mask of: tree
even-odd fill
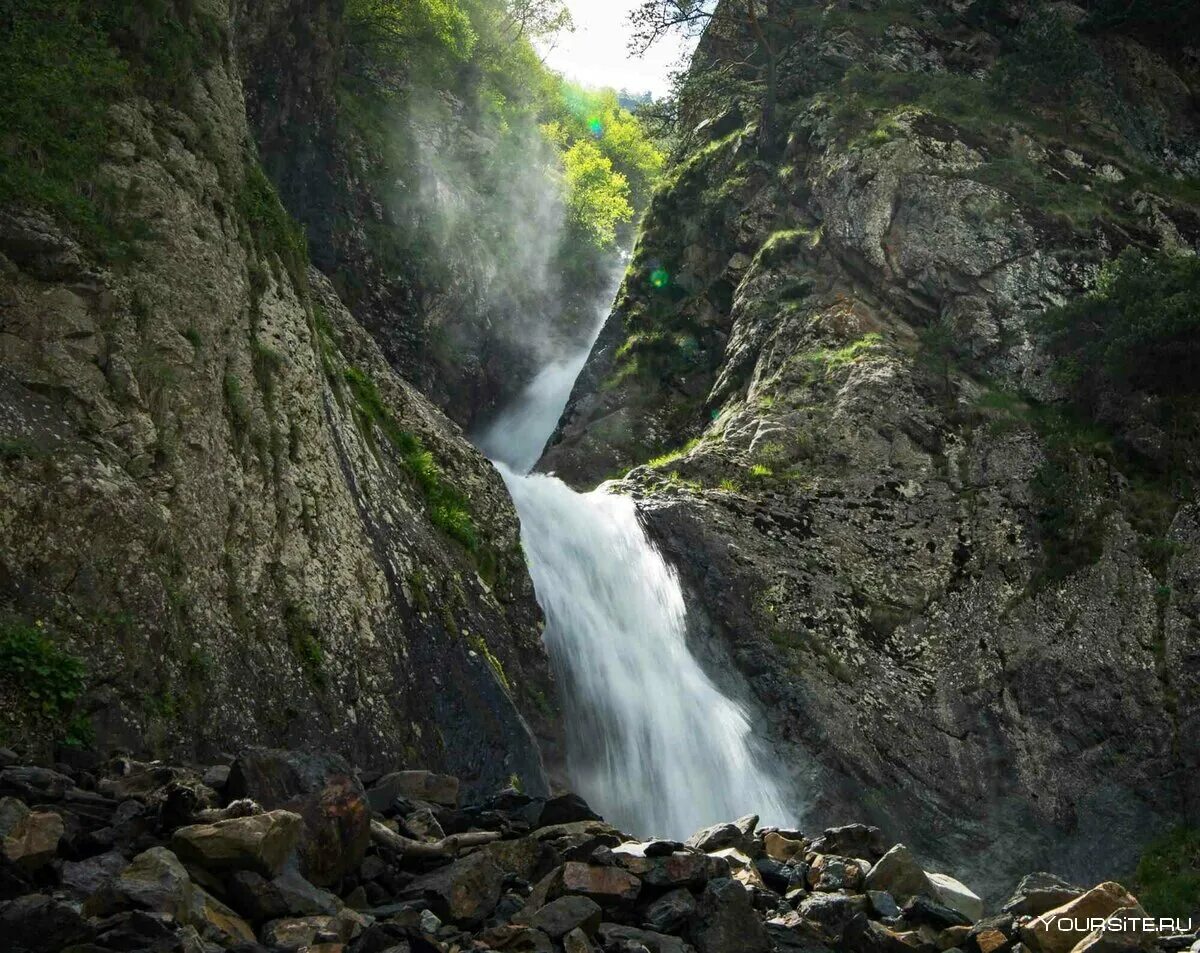
[[[584,139],[576,142],[563,157],[570,220],[575,229],[596,246],[602,248],[611,246],[615,242],[617,225],[630,219],[634,212],[628,201],[629,188],[626,178],[614,170],[612,162],[593,141]]]
[[[721,6],[713,0],[644,0],[630,15],[633,33],[630,45],[633,52],[641,54],[671,32],[682,32],[690,36],[700,35],[712,24],[720,24],[737,36],[747,38],[752,46],[750,54],[735,65],[751,68],[758,76],[762,86],[759,134],[760,147],[767,151],[773,148],[775,140],[775,115],[778,98],[778,70],[780,58],[795,37],[799,23],[797,12],[784,0],[733,0]]]
[[[561,0],[509,0],[504,11],[504,31],[509,41],[514,43],[524,38],[535,39],[573,31],[574,25],[571,13]]]

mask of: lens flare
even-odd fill
[[[658,267],[651,272],[649,280],[652,286],[656,289],[665,289],[670,283],[670,275],[664,268]]]
[[[587,122],[588,128],[590,132],[594,137],[598,138],[602,137],[604,130],[603,121],[598,117],[590,117]]]

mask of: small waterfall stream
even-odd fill
[[[764,823],[787,824],[797,820],[779,781],[762,767],[764,752],[742,707],[720,691],[691,654],[685,642],[686,608],[678,577],[644,533],[632,499],[600,489],[581,495],[554,477],[529,473],[557,422],[590,349],[547,366],[477,442],[496,462],[515,502],[537,597],[547,619],[545,642],[560,685],[566,721],[568,771],[572,784],[609,822],[638,835],[684,838],[701,827],[749,813],[759,813]]]

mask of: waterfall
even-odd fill
[[[640,835],[684,838],[701,827],[754,812],[766,823],[789,824],[797,820],[780,783],[762,766],[765,754],[741,705],[723,695],[690,652],[685,641],[686,606],[677,575],[647,537],[632,499],[600,489],[581,495],[553,476],[529,473],[553,430],[588,350],[547,366],[478,442],[494,458],[516,504],[536,595],[547,619],[545,643],[560,686],[566,724],[568,773],[573,786],[611,823]]]

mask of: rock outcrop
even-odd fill
[[[122,196],[103,224],[122,244],[87,242],[51,214],[14,205],[0,211],[0,630],[7,666],[0,681],[0,717],[9,740],[47,746],[65,734],[142,753],[206,752],[320,739],[369,767],[419,762],[455,772],[468,790],[518,776],[532,792],[547,790],[536,735],[554,747],[553,690],[540,639],[540,616],[519,548],[517,520],[499,476],[437,409],[393,371],[320,273],[308,266],[303,239],[258,163],[233,38],[246,23],[228,20],[225,3],[179,4],[179,25],[212,45],[172,88],[165,78],[122,86],[103,110],[105,147],[96,191]],[[151,54],[127,36],[129,64]]]
[[[1066,399],[1064,378],[1038,329],[1041,314],[1092,286],[1099,267],[1126,247],[1194,252],[1200,245],[1195,186],[1200,157],[1196,54],[1130,29],[1090,27],[1086,11],[1070,4],[865,3],[820,5],[794,0],[772,6],[791,26],[779,41],[774,127],[763,131],[764,51],[733,3],[720,4],[697,53],[682,108],[691,126],[650,211],[622,292],[540,467],[584,488],[633,467],[623,483],[688,590],[694,645],[721,677],[729,659],[810,804],[813,823],[834,822],[849,806],[934,859],[964,858],[961,870],[991,898],[1022,870],[1046,867],[1089,881],[1127,872],[1150,836],[1199,816],[1200,738],[1200,516],[1193,495],[1195,463],[1170,471],[1168,438],[1144,413],[1153,401],[1109,399],[1097,424],[1081,425]],[[1038,73],[1079,68],[1049,92],[1037,88]]]

